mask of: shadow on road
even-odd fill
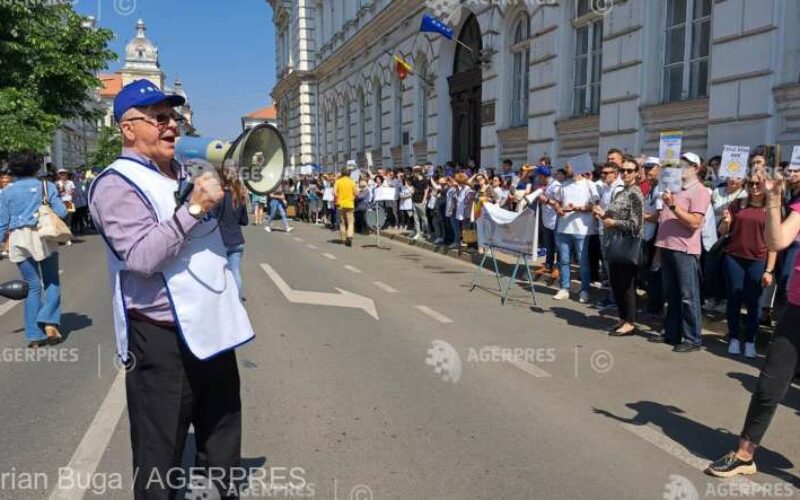
[[[93,324],[92,320],[89,316],[78,313],[70,312],[62,314],[61,319],[60,331],[65,341],[68,340],[69,336],[74,333],[83,329],[87,328]]]
[[[636,412],[634,417],[626,418],[602,409],[592,408],[595,413],[620,422],[638,426],[652,424],[658,427],[664,435],[683,446],[694,455],[710,462],[735,449],[738,443],[738,436],[725,429],[713,429],[701,423],[684,416],[684,411],[680,408],[651,401],[640,401],[633,403],[627,403],[627,407]],[[789,483],[796,487],[800,486],[800,479],[789,472],[793,467],[793,463],[784,456],[767,448],[760,447],[756,453],[757,465],[760,473],[773,476]]]
[[[781,404],[796,411],[796,415],[800,415],[800,390],[795,385],[791,385]],[[751,395],[755,389],[758,377],[743,373],[737,372],[729,372],[727,375],[728,377],[739,381],[744,389]],[[793,382],[796,384],[797,380]]]

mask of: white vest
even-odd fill
[[[216,221],[211,219],[196,225],[187,236],[188,241],[178,255],[166,261],[161,267],[160,274],[164,280],[177,328],[191,352],[200,360],[206,360],[217,354],[230,350],[253,339],[255,335],[246,312],[239,298],[239,292],[227,263],[226,251]],[[173,217],[176,207],[175,193],[179,183],[137,162],[120,158],[105,169],[101,176],[113,171],[122,176],[144,196],[160,223]],[[124,362],[128,357],[128,320],[121,285],[120,273],[127,270],[125,261],[118,259],[106,241],[106,249],[110,283],[112,291],[117,353]]]

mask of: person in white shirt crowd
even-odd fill
[[[650,188],[648,195],[644,199],[644,220],[645,224],[643,239],[643,261],[641,269],[647,290],[647,301],[645,313],[642,319],[660,319],[663,313],[664,299],[660,265],[658,261],[655,240],[660,213],[663,207],[662,193],[659,183],[661,168],[659,158],[655,157],[647,157],[644,162],[643,169],[645,173],[645,179],[649,182]]]
[[[535,171],[538,177],[544,181],[544,189],[542,193],[539,197],[539,202],[542,208],[541,214],[542,226],[542,244],[546,251],[545,265],[536,271],[535,278],[537,279],[545,274],[549,275],[551,282],[555,282],[559,277],[559,271],[555,264],[556,250],[556,245],[555,232],[558,216],[555,207],[557,195],[561,187],[561,183],[552,175],[552,170],[548,167],[538,166]]]
[[[579,295],[579,302],[588,304],[591,277],[589,263],[587,238],[595,229],[596,222],[592,215],[592,207],[600,200],[595,184],[582,176],[577,176],[569,163],[564,170],[565,180],[555,198],[556,202],[555,207],[560,218],[557,225],[556,234],[560,266],[561,289],[555,296],[555,300],[563,300],[570,297],[570,266],[572,257],[577,257],[581,278],[581,289]]]
[[[616,162],[608,161],[600,168],[601,178],[597,183],[597,187],[600,198],[599,204],[595,206],[595,216],[598,216],[606,211],[616,195],[623,191],[624,185],[622,180],[619,175],[619,167]],[[609,283],[607,298],[599,304],[602,307],[613,307],[615,304],[614,296],[610,284],[610,272],[606,257],[606,243],[604,235],[604,227],[601,222],[598,226],[601,247],[601,252],[603,263],[603,267],[606,279]],[[609,156],[616,154],[612,152]]]

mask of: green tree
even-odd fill
[[[11,151],[28,148],[43,151],[50,143],[55,130],[62,121],[73,118],[98,119],[98,112],[86,107],[87,95],[101,85],[95,74],[106,67],[108,62],[117,58],[116,54],[107,47],[114,35],[108,29],[96,29],[87,25],[86,19],[73,11],[69,3],[39,0],[20,2],[0,2],[0,80],[0,157]]]
[[[122,148],[122,140],[120,132],[117,127],[112,126],[110,127],[104,127],[99,131],[97,143],[97,148],[90,157],[91,167],[99,166],[104,167],[110,164],[121,154]]]

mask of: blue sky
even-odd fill
[[[274,34],[271,6],[264,0],[79,0],[75,4],[75,10],[82,15],[92,15],[99,19],[99,25],[115,32],[116,36],[110,47],[120,55],[120,60],[111,64],[109,70],[114,71],[121,67],[126,43],[135,35],[135,23],[140,16],[147,26],[147,35],[159,48],[160,62],[170,86],[176,77],[180,78],[192,104],[196,126],[203,136],[233,140],[241,130],[240,116],[271,103],[270,93],[275,81],[275,65]]]

